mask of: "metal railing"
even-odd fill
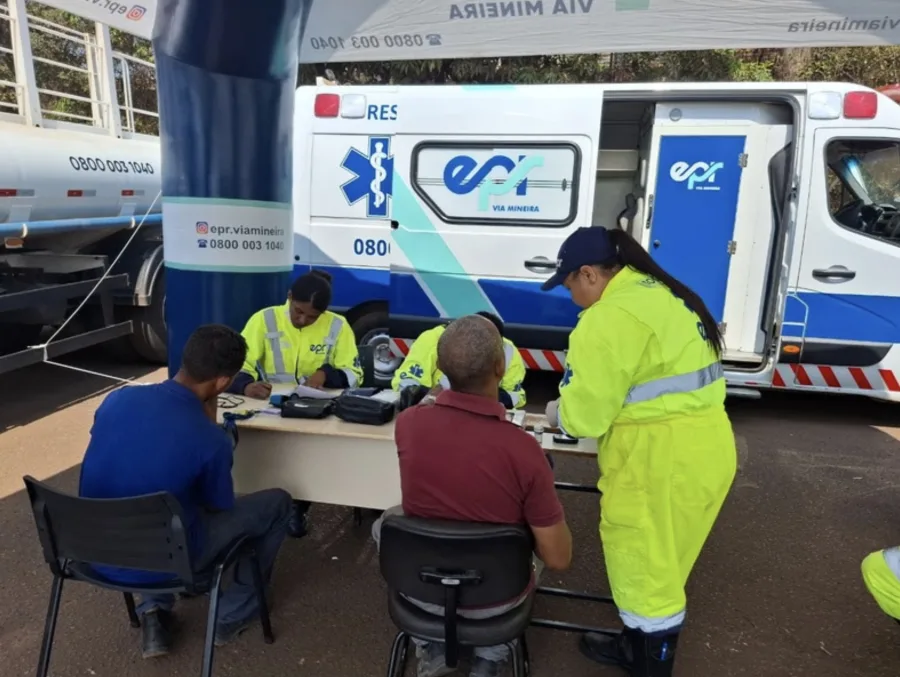
[[[108,27],[98,27],[90,34],[23,12],[23,0],[0,0],[0,112],[6,118],[13,115],[28,124],[45,127],[78,125],[115,135],[156,134],[158,129],[158,113],[135,105],[132,74],[137,70],[144,71],[142,81],[148,79],[151,87],[155,84],[155,68],[153,63],[112,49]],[[28,30],[17,25],[23,16]]]
[[[134,105],[131,75],[133,65],[146,69],[152,74],[155,82],[155,65],[151,62],[119,52],[113,52],[113,61],[118,64],[117,73],[122,84],[123,104],[119,106],[123,118],[122,126],[123,130],[134,133],[138,131],[136,123],[136,116],[154,119],[158,121],[159,117],[158,112],[141,109]]]

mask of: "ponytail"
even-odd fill
[[[686,285],[664,271],[635,239],[625,231],[620,229],[609,229],[608,233],[610,240],[617,250],[617,258],[616,263],[633,268],[656,279],[667,286],[673,294],[682,300],[688,308],[698,316],[703,327],[709,344],[720,358],[724,349],[724,341],[718,326],[702,299]]]

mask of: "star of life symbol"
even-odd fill
[[[391,137],[369,137],[368,155],[352,147],[341,163],[342,168],[354,174],[353,178],[342,185],[341,189],[348,204],[353,205],[366,197],[366,213],[369,218],[383,218],[388,216],[390,198],[392,197],[393,159],[391,152]]]

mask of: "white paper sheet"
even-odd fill
[[[340,393],[340,391],[315,389],[304,385],[299,385],[291,392],[301,397],[316,399],[335,399]]]
[[[377,400],[389,403],[394,403],[398,402],[400,397],[400,393],[396,391],[388,389],[389,390],[384,390],[374,395],[373,395],[371,399]]]

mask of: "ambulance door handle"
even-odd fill
[[[555,271],[557,267],[557,263],[543,256],[539,256],[527,260],[524,262],[525,268],[532,272],[543,273]]]
[[[815,269],[811,272],[814,278],[827,282],[835,283],[852,280],[856,277],[856,272],[850,270],[843,266],[836,265],[825,269]]]

